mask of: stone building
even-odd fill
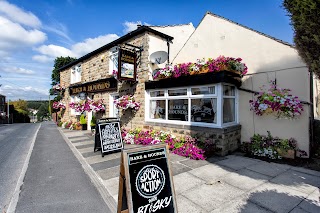
[[[309,153],[309,124],[310,108],[308,104],[310,95],[310,83],[308,70],[306,66],[301,60],[295,48],[291,45],[211,13],[207,13],[195,30],[192,24],[169,26],[142,26],[112,42],[84,56],[60,69],[60,85],[66,88],[63,101],[67,104],[63,120],[76,120],[77,113],[69,107],[69,102],[81,100],[82,96],[95,100],[103,99],[106,109],[104,113],[97,113],[96,117],[120,117],[122,127],[132,128],[139,127],[145,129],[151,129],[170,131],[177,136],[182,136],[188,134],[197,135],[216,143],[221,150],[220,154],[224,155],[237,149],[241,141],[248,141],[254,133],[265,134],[269,130],[273,135],[283,138],[293,137],[297,139],[299,148]],[[259,91],[260,86],[267,85],[269,80],[276,80],[278,85],[283,88],[289,88],[306,103],[303,114],[296,121],[284,120],[275,120],[272,116],[260,117],[255,115],[250,109],[249,100],[253,98],[253,92]],[[235,57],[241,57],[249,69],[248,75],[240,80],[224,72],[206,74],[194,76],[184,76],[174,79],[153,80],[153,74],[159,68],[163,68],[165,64],[194,62],[198,59],[205,58],[215,58],[220,55]],[[120,81],[113,77],[113,70],[117,70],[119,49],[128,50],[137,54],[137,73],[136,82]],[[142,105],[136,113],[130,110],[116,110],[113,100],[130,93]],[[150,57],[154,52],[164,51],[168,53],[168,57],[163,64],[155,63]],[[88,125],[92,117],[92,111],[87,114]],[[315,89],[316,96],[320,93]],[[319,112],[315,106],[315,113]],[[314,80],[316,86],[318,81]]]

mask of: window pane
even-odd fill
[[[187,95],[187,89],[178,89],[174,90],[169,90],[168,92],[170,97],[171,96],[176,96]]]
[[[153,119],[165,119],[165,100],[157,100],[153,101],[150,101],[150,118]]]
[[[223,92],[224,96],[235,96],[235,87],[234,86],[224,85],[223,88]]]
[[[193,95],[208,94],[215,94],[215,87],[213,86],[209,86],[211,87],[203,87],[191,88],[192,94]]]
[[[235,99],[233,98],[224,98],[223,101],[223,123],[234,122],[235,120]]]
[[[217,99],[215,98],[206,98],[202,99],[192,99],[191,102],[191,121],[194,122],[214,123],[217,123],[217,114],[216,116],[217,108]]]
[[[150,92],[150,97],[159,97],[164,96],[164,91],[154,91]]]
[[[186,99],[182,99],[184,100],[169,100],[168,103],[169,106],[168,117],[169,120],[188,121],[188,100]]]

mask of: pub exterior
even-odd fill
[[[94,113],[95,118],[110,117],[120,117],[121,126],[129,129],[136,128],[161,130],[170,132],[176,136],[193,135],[210,140],[216,144],[219,149],[219,155],[225,155],[236,150],[242,141],[248,141],[255,133],[264,134],[269,131],[278,137],[285,138],[294,137],[297,141],[298,147],[309,155],[309,138],[310,92],[309,87],[310,83],[308,69],[299,57],[293,46],[208,12],[195,30],[192,24],[171,26],[140,26],[135,30],[61,68],[60,73],[60,84],[65,90],[62,102],[66,103],[66,108],[62,120],[78,120],[79,113],[70,107],[70,103],[88,99],[95,101],[102,101],[105,106],[105,112],[86,112],[88,125]],[[267,85],[271,79],[280,87],[288,88],[303,101],[303,112],[296,120],[276,119],[271,116],[257,116],[250,108],[249,102],[263,85]],[[194,75],[187,75],[161,79],[156,73],[161,69],[170,69],[169,64],[186,64],[201,59],[215,58],[221,55],[232,57],[241,57],[248,68],[248,73],[244,76],[240,73],[223,70],[216,72],[198,73]],[[140,105],[136,108],[125,110],[117,109],[115,101],[122,97],[129,99],[133,97],[135,102]],[[158,52],[167,52],[159,56],[155,59]],[[313,80],[315,85],[319,84],[317,80]],[[313,109],[317,116],[317,107]],[[314,90],[317,96],[318,91]]]

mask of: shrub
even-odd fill
[[[87,123],[86,118],[87,117],[83,114],[81,114],[80,119],[80,124],[86,124]]]

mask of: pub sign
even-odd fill
[[[128,50],[123,49],[119,49],[118,66],[118,74],[117,78],[120,80],[132,81],[136,81],[136,67],[137,69],[136,62],[136,57],[137,59],[136,53]]]

